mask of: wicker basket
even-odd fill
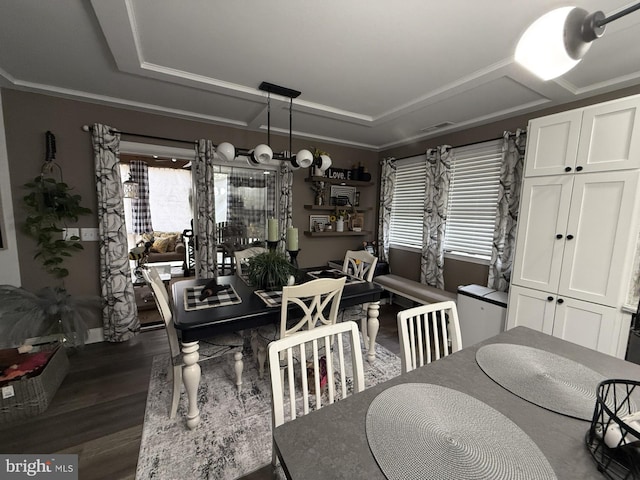
[[[0,425],[10,423],[40,414],[47,409],[51,400],[68,372],[69,364],[64,348],[58,347],[39,375],[28,378],[23,378],[9,383],[4,387],[13,387],[14,395],[8,398],[0,398]]]

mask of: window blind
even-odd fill
[[[490,258],[497,207],[501,161],[501,140],[495,140],[454,149],[455,156],[452,166],[452,177],[449,194],[449,201],[445,237],[445,251]]]
[[[391,245],[398,246],[422,248],[424,197],[425,193],[426,155],[421,155],[397,162],[396,169],[396,180],[392,206],[389,241]]]

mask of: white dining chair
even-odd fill
[[[268,250],[263,247],[259,247],[255,246],[240,250],[234,252],[236,273],[239,276],[247,275],[247,263],[249,259],[253,257],[262,253],[266,253]]]
[[[373,277],[378,260],[378,258],[372,254],[364,250],[347,250],[344,260],[342,270],[344,272],[361,279],[371,282]]]
[[[268,343],[291,335],[303,329],[310,330],[318,326],[336,324],[340,302],[346,278],[342,277],[338,279],[315,279],[299,285],[289,286],[284,286],[282,292],[281,315],[279,328],[273,325],[260,328],[258,341]],[[261,379],[264,372],[264,362],[259,354],[259,374]],[[289,313],[290,304],[295,304],[298,308]]]
[[[330,404],[349,395],[349,378],[353,378],[351,394],[364,391],[364,374],[359,332],[357,326],[353,321],[344,322],[320,326],[285,337],[271,343],[268,348],[272,393],[272,430],[288,421]],[[272,455],[272,463],[276,467],[277,459],[274,447]],[[350,352],[350,364],[346,361],[347,357],[347,345]],[[297,406],[298,397],[302,399],[301,404]],[[343,335],[347,337],[346,344]],[[288,387],[285,392],[285,382]],[[325,352],[323,356],[321,349]]]
[[[402,373],[412,370],[460,350],[462,345],[460,329],[456,306],[453,301],[442,302],[424,305],[398,312],[397,317],[401,355]]]
[[[155,267],[145,266],[142,270],[143,277],[152,291],[155,301],[164,323],[169,343],[172,366],[171,373],[173,387],[172,392],[172,398],[169,417],[174,418],[177,412],[182,382],[182,355],[179,340],[173,322],[173,314],[170,304],[168,292]],[[243,369],[242,352],[244,341],[243,337],[235,332],[228,334],[222,334],[200,341],[199,358],[198,362],[200,362],[227,354],[234,354],[234,369],[236,377],[236,385],[239,392],[241,390]]]

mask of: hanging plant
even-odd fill
[[[51,173],[54,163],[50,161],[45,163],[41,174],[23,186],[31,191],[23,198],[27,211],[24,226],[25,232],[36,241],[36,253],[33,258],[40,260],[45,271],[59,279],[68,276],[69,272],[63,265],[64,260],[74,253],[83,249],[79,237],[73,236],[65,240],[61,235],[68,222],[77,222],[80,215],[91,214],[91,210],[81,205],[81,195],[71,194],[71,188],[64,182],[45,176],[45,172]]]

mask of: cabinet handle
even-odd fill
[[[547,298],[547,302],[548,301],[550,302],[554,300],[554,297],[550,296],[548,296]]]
[[[560,304],[564,303],[564,300],[561,298],[560,297],[557,301],[558,304]]]
[[[583,170],[583,167],[581,166],[577,166],[576,168],[576,172],[577,170],[578,172]]]
[[[570,234],[566,236],[566,237],[567,240],[571,240],[575,237],[574,236]]]
[[[568,166],[564,168],[565,172],[571,172],[572,168]]]
[[[563,235],[561,234],[557,234],[556,237],[558,239],[562,239],[563,237]]]

